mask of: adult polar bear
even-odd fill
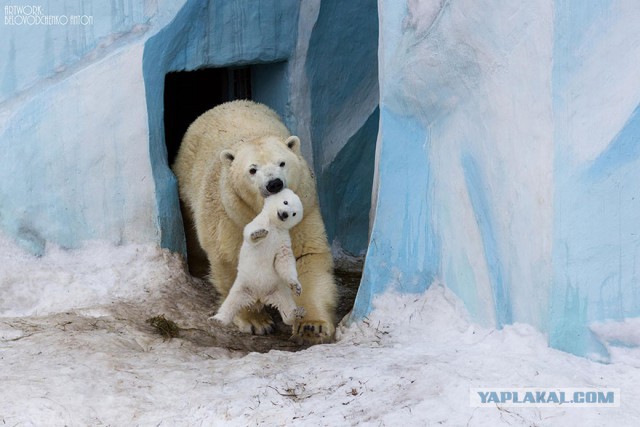
[[[291,230],[292,247],[303,292],[296,300],[297,304],[305,309],[306,316],[294,324],[294,339],[309,343],[327,342],[335,335],[334,314],[336,302],[336,287],[333,276],[333,263],[319,207],[314,178],[301,154],[299,138],[290,134],[276,113],[264,105],[240,99],[220,105],[206,112],[193,122],[186,132],[173,168],[178,179],[180,196],[193,218],[199,243],[206,253],[210,264],[210,279],[222,298],[226,298],[236,276],[239,252],[243,239],[243,229],[262,209],[265,197],[278,192],[283,188],[290,188],[300,197],[305,214],[303,221]],[[245,309],[235,317],[234,322],[242,331],[263,335],[273,330],[273,321],[265,311],[256,312]]]

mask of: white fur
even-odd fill
[[[173,168],[179,183],[180,196],[186,208],[183,213],[187,226],[184,231],[197,241],[206,254],[210,268],[209,279],[223,301],[227,298],[237,274],[240,249],[243,243],[243,230],[263,209],[269,177],[278,178],[299,196],[304,207],[304,220],[290,231],[291,245],[296,262],[298,276],[305,293],[294,298],[298,305],[305,308],[305,318],[296,320],[292,326],[295,341],[313,344],[331,341],[335,333],[335,310],[337,299],[337,290],[333,275],[333,262],[319,206],[314,177],[300,151],[301,143],[298,137],[292,136],[276,113],[264,105],[245,100],[236,100],[216,107],[201,115],[187,130]],[[273,321],[266,311],[255,307],[240,310],[233,322],[241,331],[261,335],[272,332]],[[257,171],[251,174],[252,164]]]
[[[236,278],[227,297],[213,318],[226,325],[230,324],[241,309],[253,307],[261,308],[263,304],[272,305],[278,309],[285,324],[293,325],[295,318],[304,317],[304,309],[297,306],[293,298],[292,291],[300,296],[302,288],[297,276],[296,263],[291,246],[289,231],[303,219],[303,206],[298,196],[291,189],[283,189],[282,191],[265,199],[263,210],[244,228]]]

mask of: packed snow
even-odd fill
[[[337,342],[291,351],[251,352],[251,337],[231,332],[221,333],[206,320],[216,306],[208,286],[185,273],[182,258],[150,245],[116,246],[95,242],[73,252],[49,246],[42,258],[31,257],[6,238],[0,237],[0,422],[3,426],[79,425],[185,425],[298,425],[321,426],[362,425],[408,426],[437,425],[603,425],[636,426],[640,417],[640,360],[631,350],[618,358],[614,351],[611,364],[601,364],[548,348],[546,337],[528,325],[518,324],[499,330],[485,328],[471,322],[461,301],[441,283],[435,283],[422,295],[389,292],[376,298],[373,312],[362,322],[338,327]],[[556,408],[470,407],[470,387],[595,387],[620,389],[620,408]],[[180,337],[164,340],[144,320],[155,315],[164,315],[182,328]],[[628,321],[624,329],[605,324],[594,327],[603,335],[622,342],[637,341],[635,323]],[[276,348],[284,347],[272,338]]]

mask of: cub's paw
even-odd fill
[[[268,230],[264,229],[260,229],[251,233],[250,237],[253,242],[256,242],[264,238],[268,235]]]
[[[223,325],[227,325],[231,324],[231,319],[229,319],[221,314],[222,313],[217,313],[216,315],[209,317],[209,320],[215,322],[219,323]]]
[[[299,281],[295,281],[297,282],[293,282],[289,283],[289,285],[291,289],[297,296],[301,295],[302,289],[302,287]]]
[[[331,322],[320,320],[304,319],[302,320],[297,320],[293,327],[293,335],[290,339],[298,344],[315,344],[328,343],[334,341],[335,327]]]
[[[257,312],[244,309],[233,318],[233,322],[242,332],[257,335],[265,335],[273,333],[275,330],[275,325],[272,319],[266,312],[262,311]]]
[[[282,318],[284,324],[287,325],[292,326],[306,315],[306,311],[303,307],[299,306],[294,308],[291,312],[286,312],[280,311]]]
[[[306,313],[306,309],[305,311],[304,307],[299,306],[295,308],[293,312],[293,316],[298,319],[302,319],[305,315]]]

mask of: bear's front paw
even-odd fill
[[[290,339],[299,345],[306,344],[318,344],[332,342],[334,338],[335,328],[332,323],[320,320],[306,319],[303,320],[297,319],[293,327],[293,335]]]
[[[301,284],[298,281],[289,283],[291,289],[297,296],[301,295],[302,289],[302,288]]]
[[[251,233],[250,237],[252,241],[252,242],[256,242],[264,238],[268,235],[268,230],[264,229],[260,229]]]

